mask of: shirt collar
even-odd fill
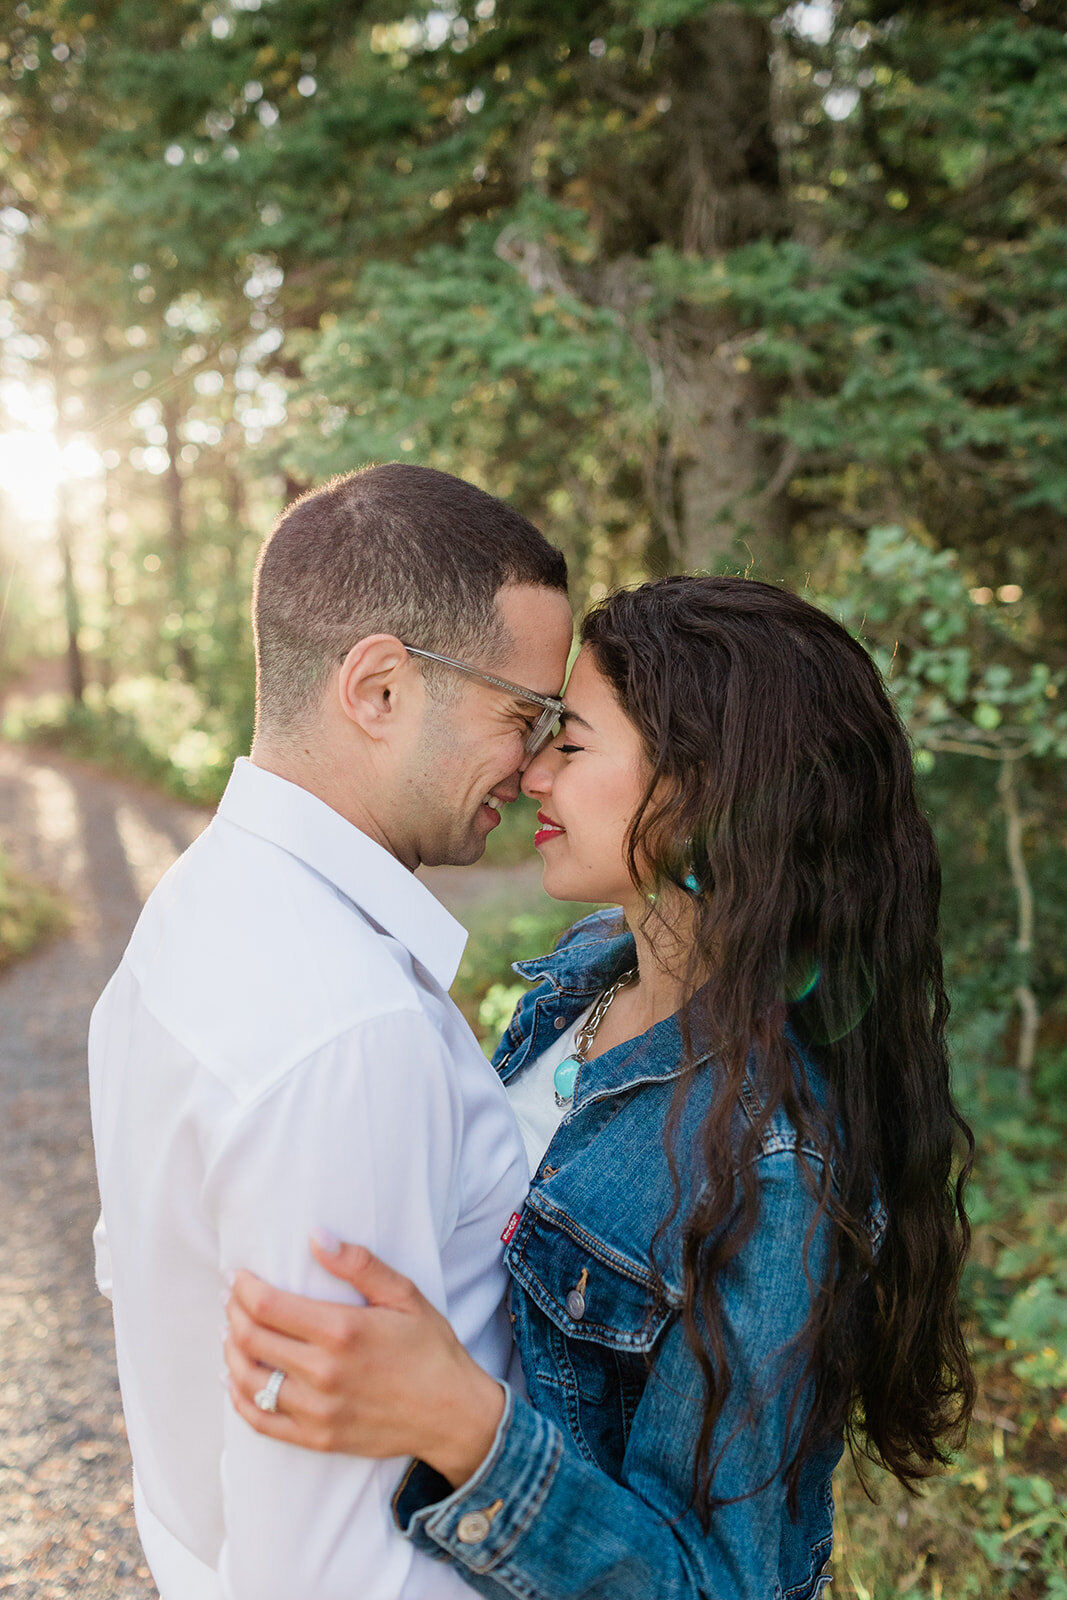
[[[235,765],[217,812],[221,818],[285,850],[327,880],[413,955],[446,991],[454,979],[467,939],[467,932],[423,884],[399,860],[311,792],[240,757]]]

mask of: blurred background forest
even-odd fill
[[[980,1139],[968,1305],[984,1390],[969,1444],[952,1473],[917,1503],[885,1484],[874,1506],[842,1472],[835,1590],[844,1596],[1067,1597],[1067,1266],[1064,1262],[1067,1035],[1067,7],[1058,0],[778,0],[453,0],[430,9],[398,0],[21,0],[0,23],[0,585],[7,738],[56,745],[198,800],[215,799],[252,729],[249,585],[256,546],[286,500],[329,475],[378,459],[408,459],[454,471],[513,501],[568,552],[578,608],[617,584],[685,567],[740,571],[788,583],[840,614],[878,656],[913,733],[916,767],[945,857],[945,927],[959,1092]],[[572,910],[490,900],[475,915],[459,998],[487,1036],[514,996],[508,963],[549,943]],[[526,849],[525,828],[512,821],[493,844],[498,863]]]

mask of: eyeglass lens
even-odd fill
[[[559,721],[559,714],[552,706],[542,708],[541,713],[527,739],[525,746],[526,753],[531,756],[537,754],[552,737],[556,726]]]

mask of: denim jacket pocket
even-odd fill
[[[508,1250],[508,1267],[523,1290],[523,1365],[533,1401],[542,1387],[554,1393],[554,1407],[564,1407],[580,1452],[606,1470],[618,1469],[637,1407],[648,1378],[652,1352],[675,1310],[658,1295],[652,1274],[623,1259],[575,1225],[573,1232],[561,1224],[558,1214],[549,1220],[528,1205],[523,1221]]]

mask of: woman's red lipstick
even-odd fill
[[[535,848],[539,848],[545,842],[550,839],[561,836],[566,830],[551,818],[539,810],[537,816],[537,821],[541,825],[535,834],[534,841]]]

